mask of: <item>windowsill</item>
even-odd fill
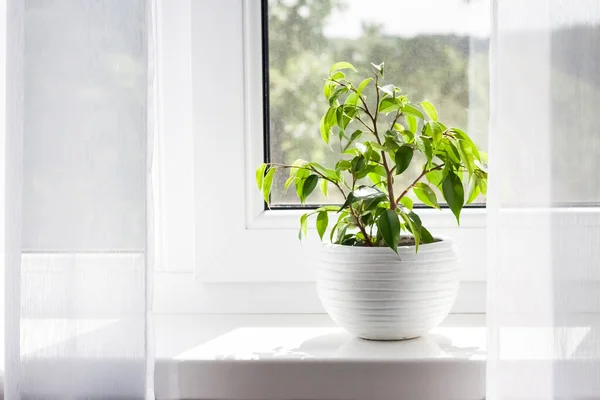
[[[281,399],[285,398],[318,399],[360,399],[371,398],[384,399],[417,398],[421,400],[455,398],[466,399],[483,399],[485,395],[485,316],[481,314],[451,315],[443,324],[424,337],[402,342],[373,342],[356,339],[335,326],[326,315],[163,315],[155,317],[157,353],[156,378],[156,399]]]

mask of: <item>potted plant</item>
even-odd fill
[[[268,205],[274,175],[277,170],[286,169],[290,171],[284,189],[293,185],[302,204],[318,185],[326,196],[330,188],[339,191],[344,200],[342,205],[326,205],[304,214],[300,219],[299,238],[306,236],[309,217],[316,216],[316,229],[321,239],[330,238],[318,255],[318,293],[325,308],[335,322],[358,337],[374,340],[397,340],[418,337],[437,325],[447,316],[455,300],[459,284],[458,258],[456,248],[450,238],[433,235],[426,229],[413,206],[412,195],[430,207],[439,208],[438,193],[443,198],[459,224],[462,207],[486,192],[487,184],[486,157],[463,130],[445,126],[438,118],[438,113],[430,102],[413,104],[402,90],[393,84],[381,85],[384,78],[384,64],[373,65],[373,74],[356,85],[345,75],[350,71],[358,72],[350,63],[340,62],[333,65],[325,82],[323,92],[328,102],[328,108],[320,123],[321,136],[326,144],[339,150],[339,161],[331,168],[310,161],[298,160],[290,165],[272,163],[260,165],[256,172],[257,185]],[[415,176],[399,191],[394,181],[412,172]]]

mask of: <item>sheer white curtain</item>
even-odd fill
[[[4,241],[5,350],[4,381],[6,399],[143,399],[152,397],[152,362],[150,318],[152,263],[152,189],[151,185],[154,95],[153,0],[7,0],[7,31],[6,128],[2,146],[6,179],[4,183]]]
[[[492,115],[490,140],[489,243],[489,273],[488,320],[489,330],[488,399],[600,399],[600,173],[600,129],[597,120],[600,113],[600,3],[596,0],[496,0],[494,4],[492,44]]]

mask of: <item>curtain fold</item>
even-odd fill
[[[154,16],[152,0],[7,0],[7,105],[5,207],[5,374],[5,395],[7,399],[144,399],[152,397],[151,279],[153,275],[152,186],[154,115]]]
[[[488,199],[488,319],[489,345],[487,399],[591,399],[600,397],[600,267],[600,136],[596,120],[600,102],[600,2],[593,0],[494,0],[493,5],[493,28],[491,48],[491,80],[490,187]]]

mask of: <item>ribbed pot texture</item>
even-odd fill
[[[444,237],[437,237],[440,241],[433,243],[420,245],[417,254],[414,246],[403,246],[398,248],[398,256],[389,248],[358,247],[324,244],[318,256],[318,273],[317,286],[320,299],[327,312],[336,323],[357,337],[373,340],[400,340],[414,338],[422,335],[442,322],[451,310],[457,295],[459,284],[458,253],[451,239]]]

